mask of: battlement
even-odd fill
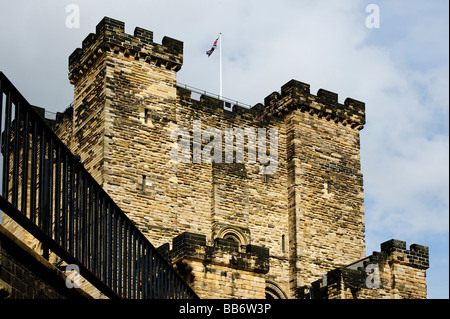
[[[428,247],[416,244],[411,244],[409,251],[406,247],[406,242],[400,240],[392,239],[380,244],[381,252],[374,252],[369,256],[345,267],[334,269],[328,272],[320,279],[312,283],[310,287],[299,291],[299,298],[315,298],[322,299],[342,297],[350,293],[350,298],[358,298],[370,296],[378,298],[426,298],[426,293],[425,270],[429,268],[429,251]]]
[[[171,260],[175,264],[181,260],[187,259],[200,261],[205,264],[210,264],[226,266],[231,268],[250,271],[257,273],[266,274],[269,270],[269,249],[264,247],[257,246],[249,244],[242,247],[236,242],[228,239],[216,238],[213,246],[207,246],[206,241],[206,236],[194,233],[184,232],[173,239],[172,249],[168,255]]]
[[[391,262],[395,262],[412,267],[422,269],[429,269],[429,248],[425,246],[414,244],[410,245],[410,250],[406,249],[406,242],[398,240],[393,239],[388,241],[381,244],[381,252],[387,254],[390,258]]]
[[[273,92],[264,99],[264,104],[259,103],[251,107],[248,106],[244,107],[238,103],[233,103],[233,100],[226,101],[215,98],[206,94],[202,94],[198,100],[191,99],[192,90],[180,87],[177,87],[177,93],[180,99],[191,103],[193,107],[199,108],[222,109],[226,107],[234,113],[243,114],[247,114],[258,120],[264,119],[266,121],[271,118],[281,118],[290,112],[297,109],[322,118],[346,125],[361,131],[365,124],[365,103],[356,100],[348,97],[343,104],[338,103],[338,94],[322,89],[318,90],[317,95],[310,94],[310,85],[293,79],[281,87],[281,93],[277,92]]]
[[[244,103],[225,98],[214,97],[211,93],[205,92],[194,91],[190,89],[183,87],[177,86],[177,95],[182,102],[187,102],[192,108],[197,109],[210,109],[212,113],[218,110],[222,112],[226,112],[227,115],[232,116],[244,115],[256,118],[261,113],[261,109],[257,107],[252,107]],[[196,94],[201,94],[197,99],[191,97],[193,93]]]
[[[280,117],[290,111],[296,109],[316,115],[320,117],[347,125],[358,130],[362,129],[365,123],[365,103],[356,100],[348,97],[343,104],[338,103],[338,94],[323,89],[319,89],[316,96],[310,93],[310,85],[296,80],[292,80],[281,87],[281,93],[277,92],[273,92],[265,98],[263,108],[264,106],[264,114],[270,116]]]
[[[167,67],[165,68],[176,71],[180,70],[183,62],[183,42],[166,36],[162,40],[162,44],[157,44],[153,42],[153,32],[136,26],[133,36],[124,32],[125,23],[105,16],[96,27],[96,33],[89,34],[82,42],[82,48],[76,48],[69,58],[69,79],[72,84],[76,83],[87,71],[94,63],[94,62],[106,52],[111,52],[135,60],[141,60],[154,65]]]

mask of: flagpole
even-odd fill
[[[219,95],[219,99],[222,99],[223,93],[223,83],[222,76],[223,78],[222,67],[222,36],[220,32],[219,38],[220,52],[219,50],[220,56],[220,73],[219,71],[220,80]]]

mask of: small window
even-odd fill
[[[268,174],[268,170],[267,168],[269,165],[269,163],[265,164],[264,163],[263,173],[264,171],[263,176],[263,180],[265,184],[269,183],[271,178],[271,174]]]
[[[146,175],[142,175],[141,188],[143,193],[145,193],[150,190],[150,188],[152,185],[151,181],[150,183]]]
[[[145,109],[144,112],[144,119],[146,124],[148,124],[149,123],[150,113],[149,109]]]
[[[142,191],[145,192],[146,190],[146,176],[144,175],[142,175]]]
[[[235,241],[236,242],[241,246],[246,245],[248,244],[248,240],[246,236],[242,230],[237,227],[231,226],[226,226],[219,231],[217,235],[218,238],[221,238]]]

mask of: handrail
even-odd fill
[[[0,87],[1,177],[0,209],[66,262],[78,264],[82,276],[110,298],[146,299],[151,298],[198,298],[194,292],[115,203],[32,107],[1,71],[0,74]]]
[[[236,100],[231,99],[203,90],[178,82],[177,82],[176,86],[182,88],[186,89],[192,92],[210,97],[223,101],[230,104],[230,106],[233,105],[241,106],[245,108],[252,108],[252,106],[248,104],[240,102]]]

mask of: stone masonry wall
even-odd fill
[[[194,205],[196,211],[202,208],[204,213],[200,216],[207,216],[208,219],[193,220],[194,216],[186,221],[196,226],[200,232],[206,235],[210,244],[219,235],[225,233],[227,229],[234,227],[239,229],[245,239],[240,244],[252,244],[267,247],[270,251],[270,270],[266,278],[275,281],[287,292],[288,288],[289,277],[287,256],[288,252],[287,241],[288,232],[286,164],[285,157],[285,132],[279,120],[273,119],[258,122],[256,111],[236,108],[231,112],[223,109],[223,103],[217,105],[217,100],[202,97],[199,101],[191,99],[189,92],[179,88],[180,99],[178,125],[192,131],[194,121],[200,121],[203,131],[210,127],[218,128],[223,137],[222,143],[225,143],[225,131],[230,129],[247,128],[255,131],[259,128],[277,127],[279,140],[278,151],[278,167],[274,174],[267,176],[260,174],[261,163],[250,163],[248,157],[248,139],[244,138],[244,158],[243,163],[225,163],[225,158],[222,163],[202,164],[194,164],[190,163],[178,164],[178,170],[182,172],[196,171],[203,169],[204,173],[199,172],[195,175],[207,177],[200,181],[184,179],[183,183],[189,185],[190,193],[184,194],[185,201],[184,210]],[[239,149],[237,142],[235,142],[235,149]],[[199,190],[206,193],[195,194]],[[209,202],[205,202],[204,198],[209,198]],[[185,216],[190,216],[188,211]],[[210,221],[209,226],[205,221]],[[188,223],[183,227],[189,227]]]
[[[363,186],[359,151],[360,145],[359,132],[365,124],[365,104],[348,97],[343,104],[339,103],[337,94],[321,89],[314,96],[308,84],[292,80],[251,109],[233,106],[231,111],[224,108],[224,102],[204,95],[195,100],[191,91],[176,86],[176,75],[183,62],[183,43],[165,36],[160,44],[154,43],[152,31],[136,28],[133,35],[125,34],[123,22],[105,17],[97,26],[96,33],[90,34],[69,58],[69,77],[74,86],[75,96],[72,125],[67,120],[71,115],[60,115],[56,125],[58,132],[114,200],[156,247],[160,246],[168,251],[176,251],[168,243],[187,231],[205,237],[204,247],[217,247],[217,240],[234,240],[237,244],[235,254],[244,254],[250,245],[268,249],[268,269],[263,273],[250,269],[239,269],[223,263],[212,263],[205,268],[201,260],[186,255],[184,261],[197,277],[206,276],[203,282],[193,281],[194,288],[203,295],[232,287],[230,291],[216,297],[256,297],[248,290],[238,290],[229,281],[227,268],[246,278],[254,278],[259,285],[258,296],[262,295],[263,281],[267,288],[289,298],[299,297],[300,288],[309,285],[336,267],[342,267],[365,256]],[[254,147],[257,129],[275,130],[278,141],[273,146],[267,133],[266,155],[276,152],[275,170],[271,171]],[[230,145],[234,153],[226,153]]]
[[[390,240],[381,244],[381,252],[376,252],[360,261],[351,265],[333,270],[329,272],[321,279],[311,284],[312,293],[303,294],[303,298],[328,299],[426,299],[427,295],[426,276],[426,270],[429,266],[429,256],[428,247],[415,244],[411,245],[408,251],[405,241],[395,240]]]
[[[90,68],[84,68],[78,71],[84,75],[77,83],[74,90],[74,98],[72,130],[72,135],[70,139],[70,148],[73,154],[80,156],[82,162],[86,168],[99,184],[103,185],[103,178],[104,160],[103,156],[104,150],[105,128],[105,103],[106,95],[105,88],[106,56],[102,54],[95,60],[90,60],[86,63],[90,64]],[[72,63],[70,72],[75,72],[73,69],[75,63]],[[90,47],[84,41],[83,47]],[[69,60],[73,61],[73,54]]]
[[[293,146],[296,150],[296,157],[293,163],[293,182],[295,206],[295,214],[292,218],[291,228],[295,226],[297,255],[302,257],[299,267],[300,279],[300,285],[322,275],[324,270],[344,265],[350,260],[356,260],[365,256],[364,230],[364,214],[362,180],[362,175],[359,163],[359,139],[358,132],[348,127],[321,119],[314,118],[302,112],[294,111],[290,120],[294,122],[293,127]]]
[[[363,182],[359,151],[360,147],[359,132],[365,123],[364,103],[348,98],[343,105],[338,103],[338,95],[322,89],[315,95],[311,94],[308,84],[292,80],[283,86],[280,93],[276,92],[265,98],[264,115],[284,118],[287,140],[289,208],[289,238],[291,271],[293,275],[290,286],[293,290],[319,278],[327,271],[347,264],[349,260],[357,260],[365,256],[364,228]]]
[[[266,280],[264,276],[269,270],[269,249],[252,245],[247,245],[244,252],[239,251],[238,243],[230,240],[217,238],[212,246],[206,246],[206,236],[193,233],[185,232],[173,239],[173,250],[169,252],[170,259],[178,271],[202,299],[218,299],[222,298],[231,299],[236,298],[265,299]]]
[[[286,289],[289,280],[287,269],[287,243],[282,247],[283,236],[287,236],[288,231],[284,144],[285,135],[279,119],[272,122],[255,120],[256,111],[237,108],[232,113],[225,110],[218,100],[202,97],[200,101],[192,100],[189,92],[175,89],[176,73],[182,60],[182,44],[167,37],[162,46],[151,42],[150,31],[135,31],[135,36],[123,34],[123,25],[116,21],[105,18],[99,25],[96,36],[90,35],[83,43],[83,49],[74,51],[70,60],[71,79],[75,86],[74,125],[87,128],[95,124],[90,122],[96,117],[95,130],[82,130],[88,139],[82,142],[94,144],[97,166],[90,165],[87,159],[92,157],[92,150],[77,148],[82,161],[98,178],[107,192],[121,207],[155,246],[162,245],[184,231],[196,232],[206,235],[209,244],[229,226],[245,234],[243,243],[266,246],[276,258],[270,276]],[[260,174],[260,163],[249,163],[246,156],[243,163],[185,163],[174,161],[171,156],[171,149],[178,142],[171,137],[171,133],[178,128],[193,132],[194,120],[199,122],[203,131],[212,126],[224,134],[226,129],[278,127],[279,131],[279,163],[276,173],[268,179]],[[93,115],[80,119],[77,110],[83,104],[83,112],[100,112],[103,116]],[[95,61],[90,57],[98,48],[104,51]],[[97,83],[88,92],[86,83]],[[78,99],[93,102],[91,107]],[[79,144],[82,139],[73,139],[73,144]],[[203,139],[202,148],[208,143]],[[102,71],[90,71],[101,67]]]
[[[0,225],[0,299],[89,299],[91,297],[79,289],[68,289],[65,284],[66,278],[64,274],[58,269],[23,243],[10,232]]]

